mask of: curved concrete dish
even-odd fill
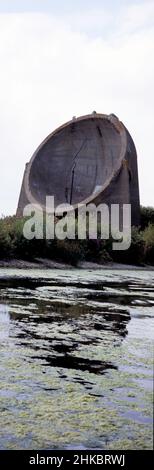
[[[125,127],[114,114],[108,115],[94,113],[90,115],[74,118],[51,133],[41,144],[37,149],[29,162],[26,166],[17,211],[18,216],[22,215],[24,206],[29,203],[39,204],[45,211],[46,196],[54,196],[55,208],[60,204],[71,204],[75,208],[80,204],[92,202],[97,205],[103,202],[109,204],[117,203],[121,204],[128,203],[132,203],[132,224],[136,226],[139,222],[139,196],[137,162],[137,157],[135,147],[132,139]]]

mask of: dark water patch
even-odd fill
[[[24,289],[24,291],[28,289],[33,290],[37,288],[47,287],[65,287],[63,288],[74,287],[80,290],[89,290],[89,289],[97,291],[98,290],[102,291],[106,288],[116,289],[121,290],[139,290],[143,291],[153,292],[152,286],[149,283],[138,279],[132,283],[131,279],[124,280],[120,278],[120,273],[118,280],[109,280],[105,279],[104,272],[100,273],[100,277],[102,276],[104,277],[103,281],[99,280],[97,276],[95,281],[90,280],[89,278],[88,282],[76,280],[74,281],[72,276],[67,277],[63,280],[60,276],[52,277],[52,270],[51,272],[51,276],[47,278],[36,277],[28,276],[30,277],[18,276],[8,276],[0,275],[0,288],[11,289],[16,289],[20,288],[20,290]]]
[[[140,303],[140,306],[151,306],[150,300],[154,306],[154,301],[153,297],[140,295],[136,295],[117,293],[106,292],[102,292],[100,293],[93,293],[87,294],[87,299],[94,301],[114,303],[114,304],[130,306],[138,302]]]
[[[47,356],[33,356],[34,359],[38,359],[42,361],[43,361],[43,365],[50,365],[51,367],[55,367],[74,370],[87,371],[94,374],[100,374],[104,373],[107,369],[112,369],[117,370],[117,366],[113,365],[113,364],[100,361],[86,359],[84,358],[75,356],[67,355],[59,357],[52,357],[45,355]]]

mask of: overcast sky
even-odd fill
[[[114,113],[123,121],[134,139],[138,155],[141,204],[154,206],[154,152],[153,148],[154,116],[154,1],[108,0],[78,0],[74,2],[70,0],[0,0],[0,133],[1,137],[0,158],[0,214],[13,214],[16,210],[25,164],[43,139],[55,128],[72,117],[90,113],[94,110],[104,113]]]

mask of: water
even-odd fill
[[[152,449],[152,364],[153,360],[152,341],[152,329],[154,325],[154,271],[119,271],[109,270],[105,271],[77,270],[25,270],[0,269],[0,449],[89,449]]]

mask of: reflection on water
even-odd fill
[[[152,328],[154,321],[154,272],[111,271],[49,270],[33,270],[29,271],[0,269],[0,440],[0,449],[13,448],[38,448],[42,449],[63,448],[148,449],[152,447]]]
[[[5,338],[9,336],[9,326],[10,316],[8,312],[8,308],[7,305],[3,304],[0,304],[0,341],[4,340]]]

